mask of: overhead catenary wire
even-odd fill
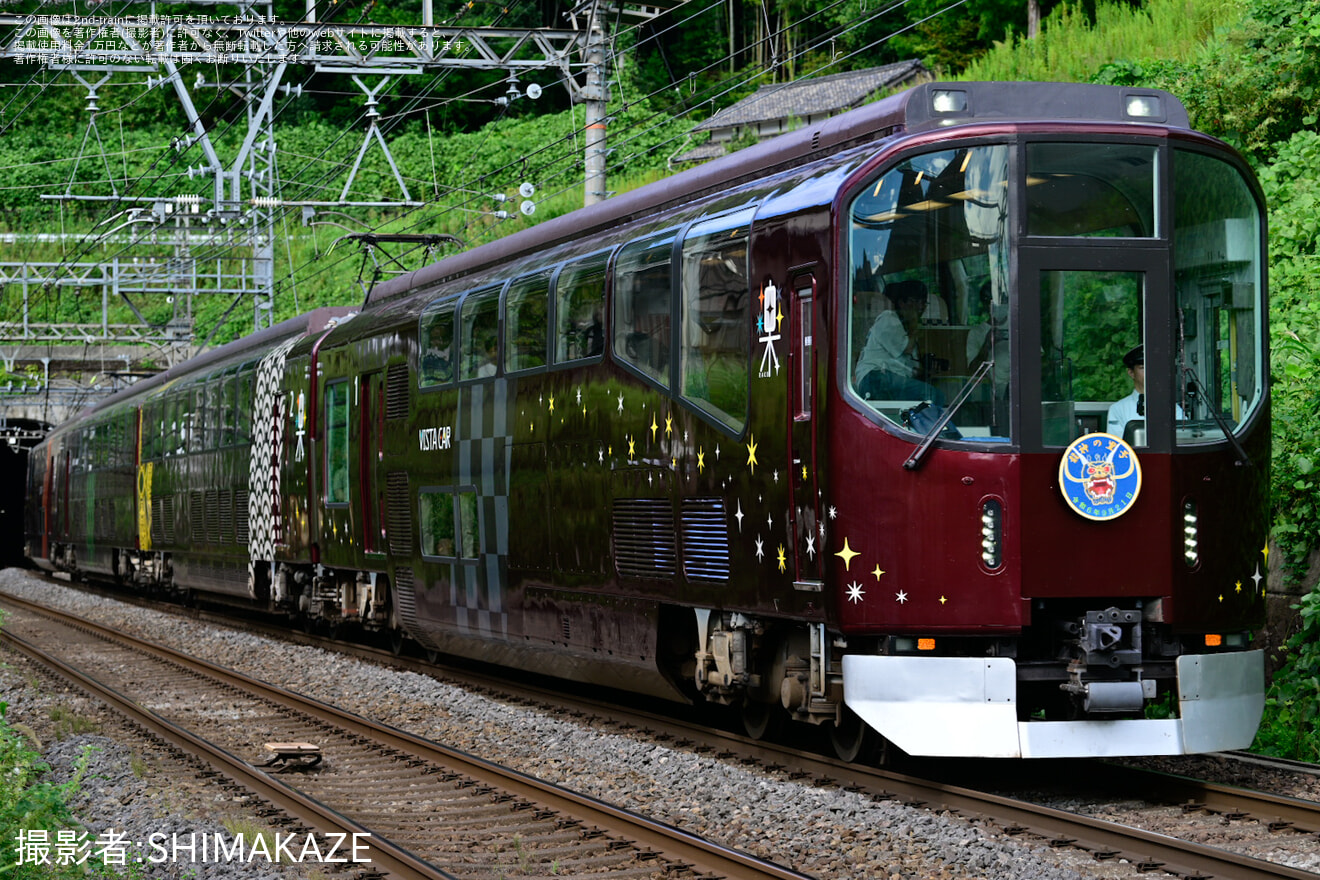
[[[348,162],[328,163],[322,157],[308,157],[301,166],[289,170],[286,166],[282,184],[282,191],[290,200],[330,189],[325,183],[346,170]],[[549,171],[542,180],[542,199],[557,192],[570,191],[571,185],[555,191],[548,186],[570,174],[577,158],[574,152],[565,150],[580,133],[573,126],[567,135],[521,159],[522,164],[527,164],[529,160],[544,159],[537,165],[538,170]],[[418,106],[425,105],[427,111],[451,101],[474,99],[479,90],[464,96],[439,99],[434,97],[435,88],[448,77],[436,76],[427,88],[409,97],[404,108],[395,114],[380,117],[377,122],[383,131],[392,129],[415,112]],[[612,140],[611,146],[620,152],[617,161],[625,165],[638,154],[622,152],[659,127],[658,122],[646,127],[647,120],[653,122],[662,114],[657,112],[648,119],[618,131],[620,136]],[[414,215],[411,225],[403,228],[414,228],[421,223],[430,223],[450,212],[464,213],[472,210],[473,198],[460,198],[437,214],[434,206],[402,211],[396,221],[408,222],[409,215]],[[666,114],[667,117],[687,117],[694,109],[722,97],[754,80],[758,74],[744,77],[732,83],[722,83],[723,88],[708,87],[699,95],[694,95],[690,105]],[[146,175],[140,175],[134,183],[141,188],[181,177],[183,172],[170,172],[168,166],[161,168],[159,159],[152,167],[160,170],[150,181],[145,180]],[[673,89],[674,82],[647,95],[630,98],[627,104],[632,105],[643,103]],[[286,274],[277,278],[277,284],[290,282],[309,266],[306,262],[300,267],[293,267],[290,253],[290,265]],[[477,189],[476,180],[470,178],[445,189],[448,194]],[[818,39],[800,49],[794,57],[799,57],[822,43],[824,39]],[[513,162],[487,173],[489,177],[509,170],[519,163]],[[642,43],[659,37],[678,25],[674,24],[643,39]],[[822,12],[818,11],[792,25],[798,28]],[[277,211],[277,218],[287,226],[288,210]],[[227,249],[232,245],[217,239],[214,248]],[[732,56],[726,56],[709,67],[723,66]],[[350,132],[344,131],[334,143],[342,143]],[[182,155],[186,156],[196,145],[191,143]],[[225,129],[232,129],[237,122],[231,119]],[[327,271],[328,267],[317,267],[315,274]],[[287,105],[286,101],[276,112],[281,114]],[[849,29],[834,32],[834,39]],[[570,111],[574,110],[574,103],[570,100]],[[869,45],[873,46],[884,41],[879,40]],[[212,100],[212,107],[218,99],[219,95]],[[91,242],[89,246],[98,246],[98,242]],[[952,3],[949,9],[961,3]],[[787,27],[775,33],[782,34]],[[365,118],[359,114],[358,122]],[[410,184],[415,179],[408,176]],[[903,4],[894,4],[893,8]]]

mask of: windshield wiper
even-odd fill
[[[903,464],[904,469],[913,470],[919,467],[934,442],[949,424],[954,416],[976,387],[994,366],[994,360],[990,359],[983,362],[965,384],[953,401],[923,437],[921,442]]]
[[[1254,466],[1237,436],[1233,433],[1232,428],[1207,393],[1195,372],[1190,367],[1184,367],[1183,372],[1190,380],[1201,400],[1205,402],[1211,416],[1232,446],[1238,458],[1237,465]]]

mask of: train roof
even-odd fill
[[[143,379],[87,408],[65,424],[71,424],[94,416],[117,405],[125,399],[143,395],[183,378],[190,378],[206,371],[207,367],[218,366],[242,360],[245,354],[263,354],[273,346],[289,338],[311,335],[324,330],[354,314],[357,309],[345,307],[324,307],[295,317],[210,350],[159,373]]]
[[[508,261],[526,252],[553,247],[570,240],[629,223],[733,187],[899,133],[911,133],[992,121],[1085,121],[1190,127],[1186,110],[1174,95],[1160,90],[1073,83],[935,82],[921,85],[794,132],[790,132],[589,207],[578,210],[383,282],[372,289],[367,304],[377,304]]]

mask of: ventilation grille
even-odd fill
[[[205,497],[205,522],[206,540],[212,544],[220,544],[220,504],[217,490],[207,490]]]
[[[408,415],[409,407],[409,394],[410,388],[408,364],[393,364],[388,367],[387,373],[386,418],[390,420],[402,419]]]
[[[157,496],[152,499],[152,521],[151,532],[153,544],[173,544],[175,540],[174,522],[175,505],[173,496]]]
[[[614,552],[619,575],[646,578],[673,578],[678,567],[671,501],[666,499],[615,499],[613,509]]]
[[[247,545],[250,541],[250,526],[249,517],[250,511],[249,494],[248,490],[239,490],[235,493],[236,509],[236,541],[241,545]]]
[[[417,628],[416,602],[414,593],[415,583],[413,568],[405,567],[397,567],[394,573],[394,598],[397,604],[400,619],[405,629],[411,632],[415,632]]]
[[[225,544],[233,544],[235,539],[234,524],[233,493],[228,490],[224,490],[219,493],[219,511],[220,541]]]
[[[723,500],[719,498],[684,498],[682,504],[682,519],[681,524],[684,570],[687,577],[696,580],[727,580],[730,572],[730,552],[726,510]]]
[[[435,639],[428,635],[427,630],[419,624],[416,605],[415,586],[415,574],[411,567],[396,567],[394,577],[394,596],[400,620],[405,631],[425,647],[438,650],[440,646]]]
[[[392,472],[387,475],[387,507],[388,511],[387,534],[390,553],[396,556],[408,557],[412,555],[412,545],[413,541],[408,476],[406,472]]]

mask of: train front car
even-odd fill
[[[1093,85],[928,84],[909,93],[906,132],[850,178],[834,202],[841,303],[827,435],[833,492],[828,541],[844,698],[848,707],[892,743],[913,754],[1013,757],[1194,753],[1250,745],[1263,707],[1263,651],[1251,649],[1251,631],[1263,621],[1269,453],[1264,209],[1259,190],[1242,160],[1223,144],[1189,130],[1185,109],[1169,94]]]

